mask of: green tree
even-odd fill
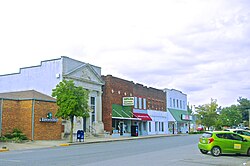
[[[210,104],[206,104],[196,107],[196,109],[198,114],[197,118],[198,116],[198,122],[199,122],[203,125],[209,129],[210,127],[215,126],[217,120],[219,115],[218,115],[216,111],[217,111],[218,103],[217,105],[217,100],[213,99],[212,98]]]
[[[56,88],[52,90],[52,96],[57,98],[57,105],[59,106],[58,110],[55,116],[60,117],[64,119],[70,119],[71,124],[70,137],[70,142],[73,142],[73,123],[74,117],[88,117],[89,115],[89,111],[90,111],[88,103],[88,96],[89,92],[81,87],[77,87],[72,80],[66,81],[68,80],[63,80],[63,81],[58,84],[57,84]]]
[[[242,122],[242,116],[241,112],[236,105],[230,105],[232,106],[223,108],[219,117],[219,121],[221,121],[221,125],[224,126],[231,127],[236,126]]]
[[[238,108],[241,112],[242,113],[242,117],[243,121],[244,121],[248,122],[249,120],[249,111],[248,111],[250,108],[250,100],[249,100],[246,98],[239,97],[239,99],[237,100],[239,103]]]

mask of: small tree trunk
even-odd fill
[[[71,124],[70,137],[70,141],[72,144],[73,140],[73,130],[74,120],[74,116],[71,116],[70,118]]]

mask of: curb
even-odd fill
[[[62,144],[59,144],[59,146],[70,146],[70,144],[66,143]]]
[[[7,148],[2,148],[1,150],[0,148],[0,152],[6,152],[10,150]]]

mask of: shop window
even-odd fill
[[[92,124],[95,120],[95,111],[96,113],[95,106],[95,97],[91,97],[91,101],[90,105],[91,107],[92,113],[91,117],[92,115]]]
[[[155,124],[155,132],[159,131],[157,130],[158,126],[156,121]]]
[[[164,122],[160,123],[162,124],[162,132],[164,132]]]
[[[143,130],[146,130],[146,122],[143,122]]]
[[[149,122],[149,132],[151,132],[151,122]]]

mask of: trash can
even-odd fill
[[[77,138],[79,141],[80,143],[81,141],[82,139],[84,143],[84,131],[82,130],[78,130],[77,133]]]
[[[131,136],[138,136],[138,126],[136,125],[132,125],[131,128]]]

